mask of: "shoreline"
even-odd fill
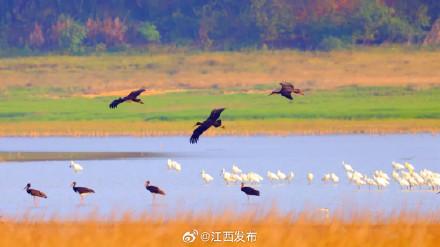
[[[440,133],[440,119],[403,119],[365,120],[311,120],[275,119],[273,120],[238,120],[225,122],[226,128],[220,130],[210,129],[203,135],[208,136],[276,136],[299,135],[327,135],[350,134],[374,134],[378,135],[389,134],[436,134]],[[0,137],[51,137],[55,136],[78,137],[95,137],[118,136],[149,137],[168,136],[188,136],[192,134],[193,122],[191,121],[83,121],[36,121],[34,122],[0,122]]]

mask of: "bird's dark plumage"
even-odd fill
[[[251,195],[254,196],[260,196],[260,191],[257,190],[251,187],[246,186],[245,187],[243,183],[241,185],[241,191],[245,193],[246,195],[251,196]]]
[[[81,195],[86,194],[94,193],[96,192],[92,189],[85,187],[78,187],[76,186],[76,182],[73,182],[72,185],[73,191]]]
[[[29,183],[28,183],[25,188],[27,193],[31,195],[32,196],[36,197],[47,198],[47,195],[44,193],[38,190],[34,189],[31,188],[31,184]]]
[[[109,106],[111,108],[117,108],[118,105],[126,101],[131,101],[143,104],[142,100],[138,98],[137,97],[146,90],[144,89],[138,89],[140,90],[133,91],[128,95],[122,98],[120,98],[113,100]]]
[[[150,193],[155,194],[165,195],[165,192],[158,187],[156,186],[150,185],[150,181],[146,181],[145,184],[146,189],[150,192]]]
[[[199,126],[194,130],[192,135],[190,138],[190,143],[192,144],[197,143],[200,136],[207,130],[212,126],[216,127],[217,128],[221,126],[222,126],[222,121],[219,119],[221,114],[225,109],[226,108],[221,108],[217,109],[213,109],[209,117],[203,122],[202,123],[198,122],[199,123],[195,124]]]
[[[272,91],[269,95],[278,94],[283,95],[281,96],[285,97],[290,100],[293,100],[292,93],[297,94],[304,95],[303,91],[300,89],[294,88],[293,84],[286,82],[281,82],[280,85],[281,85],[281,89]]]

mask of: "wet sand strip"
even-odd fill
[[[32,161],[52,161],[75,160],[109,160],[113,159],[146,158],[150,158],[175,157],[175,154],[156,152],[0,152],[0,162],[4,162],[13,161],[17,162]]]

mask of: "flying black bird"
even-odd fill
[[[154,199],[156,194],[163,195],[165,195],[165,192],[158,187],[156,186],[150,185],[150,181],[146,181],[145,184],[146,191],[147,190],[153,195],[153,199]]]
[[[29,182],[25,187],[26,192],[32,196],[33,198],[35,207],[39,206],[38,205],[37,200],[38,196],[40,198],[47,198],[47,195],[44,193],[38,190],[34,189],[31,188],[31,184]]]
[[[126,101],[130,101],[142,104],[144,104],[142,100],[138,98],[137,97],[146,90],[144,89],[138,89],[140,90],[133,91],[128,95],[122,98],[121,97],[112,101],[109,107],[113,109],[113,108],[117,108],[118,105]]]
[[[295,88],[294,88],[293,84],[286,82],[281,82],[280,85],[281,85],[281,89],[272,91],[269,95],[278,94],[285,97],[290,100],[293,100],[292,93],[297,94],[304,95],[303,91],[301,89]]]
[[[248,199],[249,202],[250,196],[260,196],[260,191],[257,190],[251,187],[245,186],[244,187],[244,183],[241,183],[241,191],[245,193],[247,195]]]
[[[222,122],[219,118],[221,114],[225,109],[226,108],[220,108],[218,109],[213,109],[209,117],[203,122],[198,122],[194,125],[196,126],[200,126],[194,130],[192,135],[190,139],[190,143],[192,144],[197,143],[200,136],[208,129],[212,126],[216,127],[215,128],[221,127],[225,128],[222,126]]]
[[[71,186],[72,186],[74,192],[79,194],[80,196],[80,204],[82,204],[85,196],[95,193],[96,192],[92,189],[85,187],[78,187],[76,186],[76,182],[72,182]]]

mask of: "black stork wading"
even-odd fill
[[[241,183],[241,191],[245,193],[246,194],[248,198],[248,203],[250,199],[250,196],[260,196],[260,191],[257,190],[253,188],[248,186],[244,186],[244,183]]]
[[[78,187],[76,186],[76,182],[72,182],[71,186],[72,186],[74,192],[79,194],[80,196],[80,204],[83,204],[84,198],[86,196],[94,193],[96,192],[92,189],[85,187]]]
[[[150,181],[146,181],[145,184],[145,186],[146,190],[147,190],[152,194],[153,198],[154,201],[155,197],[156,194],[164,196],[165,194],[165,192],[163,190],[156,186],[150,185]]]
[[[303,91],[301,89],[295,88],[294,89],[294,85],[288,82],[281,82],[280,85],[281,85],[281,89],[272,91],[269,95],[269,96],[275,94],[279,94],[284,97],[285,97],[290,100],[293,100],[292,93],[295,94],[304,95]]]
[[[44,193],[38,190],[34,189],[31,188],[31,184],[29,182],[25,187],[26,192],[32,196],[33,198],[35,208],[36,207],[38,207],[38,198],[42,198],[46,199],[47,197],[48,196]]]
[[[112,109],[117,108],[118,105],[126,101],[140,103],[140,104],[144,104],[144,103],[138,96],[145,91],[147,91],[144,89],[138,89],[140,90],[133,91],[128,95],[122,98],[121,97],[117,99],[113,100],[109,106]]]
[[[224,128],[224,126],[222,126],[222,121],[219,119],[221,114],[221,113],[226,109],[224,108],[213,109],[209,117],[203,122],[197,122],[194,126],[198,126],[193,132],[192,136],[190,138],[190,143],[193,144],[197,143],[201,135],[212,126],[216,128],[220,127]]]

